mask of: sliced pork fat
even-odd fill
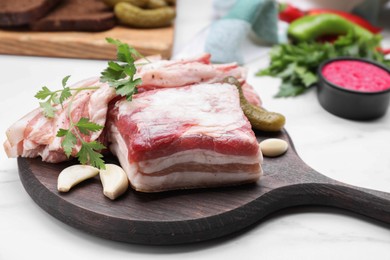
[[[41,156],[43,161],[52,162],[60,162],[68,159],[67,158],[61,146],[62,137],[56,137],[57,132],[60,128],[69,129],[68,108],[69,100],[66,100],[63,106],[57,105],[57,110],[54,118],[48,118],[43,115],[42,110],[38,108],[31,112],[11,126],[6,132],[7,138],[4,144],[5,151],[9,157],[15,157],[19,156],[26,157],[34,157]],[[82,91],[74,98],[70,112],[73,122],[77,122],[82,117],[89,118],[91,122],[101,125],[105,125],[106,120],[108,103],[116,96],[115,90],[104,83],[99,82],[99,78],[93,78],[79,82],[71,88],[90,87],[100,87],[96,90],[86,90]],[[102,131],[97,131],[88,136],[84,136],[85,141],[92,141],[98,139]],[[79,143],[71,153],[74,157],[81,147]]]
[[[237,63],[221,64],[211,64],[210,59],[210,54],[204,54],[198,57],[176,60],[154,60],[151,62],[138,67],[136,76],[142,79],[142,85],[138,88],[140,92],[161,88],[167,88],[187,86],[191,84],[206,83],[221,83],[226,77],[231,76],[237,78],[240,82],[245,83],[242,87],[245,96],[249,102],[260,107],[262,101],[254,90],[252,86],[246,83],[246,78],[247,70],[244,68],[237,65]]]
[[[250,124],[244,115],[240,107],[237,89],[233,85],[216,83],[217,84],[199,84],[178,88],[172,88],[152,90],[134,96],[132,102],[121,100],[116,103],[113,109],[109,111],[109,136],[112,143],[110,149],[118,157],[121,164],[127,173],[132,186],[137,190],[147,192],[155,192],[176,189],[223,186],[257,181],[261,174],[261,165],[262,157],[259,146]]]

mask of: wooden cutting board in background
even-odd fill
[[[144,55],[149,55],[160,54],[165,58],[170,58],[173,45],[174,27],[151,29],[136,29],[117,26],[112,29],[102,32],[44,32],[16,31],[0,30],[0,54],[28,55],[35,56],[60,57],[71,58],[100,59],[112,59],[115,55],[115,47],[110,44],[106,43],[105,38],[110,37],[118,39],[131,45]]]

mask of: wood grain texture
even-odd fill
[[[185,190],[150,194],[137,192],[129,189],[119,200],[112,201],[104,197],[99,179],[95,178],[87,181],[73,188],[69,193],[61,194],[57,191],[57,176],[62,169],[75,162],[56,164],[43,163],[40,159],[18,158],[20,178],[26,190],[36,203],[46,211],[60,220],[76,228],[107,239],[132,243],[154,245],[190,243],[216,238],[239,231],[260,220],[271,213],[284,208],[301,205],[326,205],[349,210],[390,224],[390,194],[382,192],[355,187],[335,181],[320,174],[309,167],[298,156],[286,131],[277,134],[256,133],[259,141],[269,137],[279,137],[289,142],[290,148],[284,156],[273,158],[265,158],[263,166],[264,175],[258,183],[226,188]]]
[[[149,55],[161,54],[165,58],[170,58],[173,46],[174,26],[154,29],[136,29],[119,26],[117,26],[112,29],[102,32],[44,32],[16,31],[0,30],[0,54],[7,54],[40,56],[74,58],[97,59],[114,59],[116,50],[114,45],[106,43],[105,38],[110,37],[118,39],[131,45],[136,48],[139,52],[146,56]]]

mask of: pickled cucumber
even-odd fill
[[[148,5],[147,3],[147,8],[150,9],[154,9],[164,7],[168,5],[166,1],[164,0],[149,0]]]
[[[142,28],[151,28],[169,26],[176,15],[175,9],[171,7],[163,7],[149,10],[145,10],[133,5],[126,2],[121,2],[116,4],[114,8],[114,12],[119,21],[123,24],[130,26]]]
[[[258,130],[270,132],[279,131],[282,129],[285,123],[285,117],[281,114],[273,112],[270,112],[260,107],[250,104],[246,99],[244,95],[240,84],[236,78],[232,77],[228,77],[224,79],[224,83],[225,82],[236,86],[239,92],[240,101],[240,105],[245,115],[250,122],[253,128]]]
[[[131,4],[135,6],[142,7],[146,7],[148,5],[149,1],[150,0],[103,0],[103,2],[107,5],[111,7],[113,7],[117,4],[121,2],[126,2]]]

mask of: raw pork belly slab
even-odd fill
[[[258,180],[262,172],[261,166],[262,156],[259,146],[250,124],[244,115],[240,107],[237,87],[227,84],[214,83],[194,85],[178,88],[171,88],[148,91],[135,96],[131,102],[124,100],[118,101],[109,113],[110,126],[111,150],[119,159],[120,163],[127,173],[131,184],[136,190],[146,192],[155,192],[176,189],[223,186],[254,182]]]

